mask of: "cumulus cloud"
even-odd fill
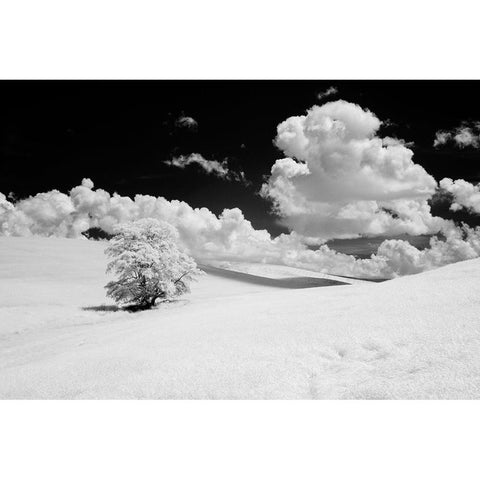
[[[274,210],[290,229],[314,241],[320,242],[333,238],[349,238],[364,235],[370,236],[407,234],[418,235],[438,232],[444,226],[445,220],[432,216],[428,200],[435,191],[438,182],[421,167],[413,162],[413,152],[403,140],[387,137],[381,138],[376,134],[382,123],[373,113],[349,102],[339,100],[310,108],[305,115],[291,117],[278,125],[275,144],[287,157],[276,161],[271,170],[271,175],[261,189],[261,194],[273,202]]]
[[[445,130],[441,130],[436,133],[433,145],[437,148],[448,143],[452,143],[459,148],[464,148],[469,146],[475,148],[480,148],[480,122],[471,122],[473,123],[464,122],[458,127],[450,131]]]
[[[249,221],[245,219],[240,209],[226,209],[218,217],[206,208],[193,208],[185,202],[146,195],[137,195],[133,198],[109,193],[102,189],[94,189],[91,180],[84,179],[81,185],[74,187],[67,195],[56,190],[35,195],[15,203],[9,202],[4,195],[0,193],[0,234],[8,236],[30,236],[35,235],[77,238],[85,231],[93,227],[100,228],[108,233],[113,233],[119,224],[143,218],[154,218],[167,222],[177,229],[183,246],[198,257],[207,258],[214,256],[220,258],[224,257],[241,259],[245,255],[251,258],[260,260],[266,256],[277,256],[285,244],[296,245],[300,242],[293,236],[273,240],[267,230],[255,230]]]
[[[185,202],[146,195],[137,195],[133,198],[108,193],[102,189],[95,189],[92,180],[84,179],[81,185],[75,187],[67,194],[54,190],[12,203],[0,192],[0,235],[24,236],[39,235],[43,236],[80,237],[82,232],[94,227],[100,228],[109,233],[113,233],[119,224],[143,218],[153,218],[165,221],[177,229],[182,246],[200,261],[219,260],[228,260],[277,263],[341,275],[386,278],[398,275],[414,273],[480,255],[480,229],[457,228],[449,221],[443,228],[445,240],[433,238],[428,249],[421,251],[402,240],[387,240],[381,244],[376,254],[367,259],[357,259],[350,255],[338,253],[324,245],[315,250],[307,248],[302,237],[294,232],[273,238],[266,230],[255,230],[239,208],[225,209],[218,217],[206,208],[193,208]]]
[[[480,184],[475,185],[466,181],[461,179],[455,180],[449,178],[445,178],[440,181],[440,187],[444,190],[452,194],[454,201],[450,206],[450,210],[457,211],[463,208],[470,210],[472,212],[480,214]]]
[[[198,127],[198,123],[195,119],[190,116],[187,116],[183,115],[179,117],[178,117],[175,123],[177,127],[182,128],[192,129],[196,129]]]
[[[323,99],[337,94],[338,93],[338,89],[336,87],[332,86],[326,90],[317,94],[317,98],[320,100],[324,100]]]
[[[208,174],[211,174],[225,180],[240,182],[246,184],[247,182],[245,175],[243,171],[235,172],[230,169],[226,160],[220,162],[216,160],[206,160],[201,154],[193,153],[187,156],[179,156],[165,162],[166,164],[183,169],[190,165],[197,165]]]

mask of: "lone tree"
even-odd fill
[[[105,253],[112,259],[107,267],[107,273],[115,273],[119,278],[106,284],[107,295],[113,298],[117,303],[130,304],[146,309],[153,307],[157,299],[169,299],[183,294],[189,291],[189,283],[202,273],[192,258],[178,248],[178,235],[175,229],[167,223],[152,219],[144,219],[119,226],[115,235],[110,241]]]

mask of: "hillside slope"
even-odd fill
[[[60,239],[0,238],[0,398],[480,398],[480,259],[453,264],[434,271],[385,282],[302,289],[280,288],[207,274],[195,287],[192,294],[177,302],[163,305],[151,311],[131,314],[106,306],[103,243]],[[259,265],[254,274],[262,273]]]

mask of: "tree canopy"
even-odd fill
[[[111,297],[118,303],[133,304],[143,308],[151,308],[155,303],[157,299],[167,299],[179,296],[189,291],[189,284],[203,273],[198,268],[193,258],[179,248],[177,232],[170,224],[153,219],[147,218],[119,226],[114,237],[110,241],[105,251],[106,255],[112,259],[107,266],[107,273],[112,273],[119,277],[115,280],[111,281],[106,285],[107,295]]]

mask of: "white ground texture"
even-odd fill
[[[105,269],[104,242],[48,238],[7,238],[0,238],[0,399],[31,399],[119,398],[158,399],[417,399],[438,398],[457,399],[480,398],[480,259],[457,263],[433,271],[380,283],[362,282],[274,265],[231,264],[223,266],[244,274],[221,275],[214,269],[193,286],[192,293],[177,302],[159,305],[154,310],[134,313],[100,307],[113,304],[104,297]],[[244,273],[270,279],[304,277],[337,279],[351,284],[295,289],[254,281]]]

